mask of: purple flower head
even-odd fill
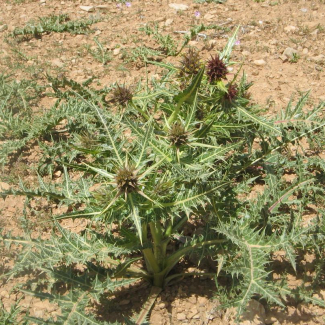
[[[239,46],[240,44],[240,40],[237,39],[235,43],[235,45]]]
[[[129,7],[127,8],[131,7],[131,3],[130,2],[127,2],[125,3],[126,7]]]
[[[117,3],[116,6],[117,8],[121,9],[121,3]]]
[[[194,15],[195,15],[196,18],[199,18],[201,15],[199,11],[195,11]]]

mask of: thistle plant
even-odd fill
[[[306,113],[302,110],[309,94],[304,95],[293,108],[291,104],[277,118],[270,119],[260,116],[257,108],[249,103],[246,95],[249,85],[244,74],[239,83],[229,79],[227,67],[234,63],[230,61],[231,50],[236,40],[236,32],[229,40],[224,50],[200,67],[185,89],[179,90],[177,80],[170,78],[181,70],[171,64],[155,63],[168,71],[159,83],[153,80],[153,90],[143,90],[132,96],[121,96],[126,109],[117,112],[106,108],[109,103],[85,86],[71,92],[75,97],[69,100],[67,107],[71,109],[75,104],[84,107],[84,113],[98,133],[94,146],[84,148],[76,136],[73,148],[85,155],[80,164],[65,161],[63,183],[48,184],[42,181],[40,190],[33,190],[21,184],[21,189],[3,192],[2,196],[25,193],[29,196],[42,196],[68,207],[70,212],[62,215],[53,215],[53,222],[58,234],[53,233],[51,240],[33,239],[28,234],[24,240],[3,234],[3,242],[9,245],[18,243],[24,247],[10,276],[31,268],[46,273],[51,293],[33,292],[28,285],[22,287],[23,292],[58,302],[63,311],[60,321],[70,325],[75,322],[101,324],[95,317],[87,315],[85,307],[93,300],[98,301],[101,296],[140,279],[153,285],[152,296],[177,281],[190,276],[206,276],[218,279],[223,276],[232,279],[235,287],[234,299],[224,303],[236,305],[239,315],[252,297],[285,306],[284,297],[293,295],[284,284],[272,282],[269,275],[272,271],[272,253],[282,249],[293,270],[299,272],[296,255],[303,249],[316,249],[320,260],[324,252],[323,237],[324,225],[322,207],[309,226],[303,226],[302,219],[309,203],[316,202],[318,206],[324,207],[323,195],[325,164],[318,156],[305,156],[298,150],[288,158],[288,147],[298,148],[301,140],[307,138],[311,144],[325,138],[324,129],[323,102]],[[217,260],[217,268],[209,273],[196,272],[175,273],[175,266],[194,253]],[[88,227],[78,234],[63,228],[59,221],[71,218],[88,218]],[[61,299],[54,284],[63,280],[71,286],[66,299]],[[264,192],[254,201],[247,197],[255,184],[264,184]],[[204,229],[184,235],[185,226],[192,222]],[[288,185],[283,177],[289,168],[296,173],[296,179]],[[320,303],[309,294],[301,293],[300,299]],[[140,324],[146,317],[149,308],[138,316],[136,323]],[[72,169],[81,175],[73,181],[68,174]],[[82,266],[82,274],[75,272],[76,265]],[[125,94],[118,86],[115,91]],[[224,100],[229,104],[225,111]],[[153,118],[158,112],[161,118]]]
[[[112,99],[111,101],[118,104],[122,106],[125,106],[128,102],[132,100],[132,97],[133,95],[129,87],[126,87],[124,84],[123,86],[117,85],[113,91],[112,95]]]
[[[94,40],[97,46],[97,48],[93,49],[89,47],[87,50],[92,56],[104,65],[105,65],[112,60],[112,56],[111,52],[107,50],[99,40],[99,39],[95,37]]]
[[[51,15],[47,17],[43,17],[36,21],[31,21],[27,23],[27,25],[22,28],[16,27],[11,34],[12,37],[22,36],[24,40],[24,38],[28,36],[37,37],[41,37],[42,34],[52,32],[59,32],[57,33],[68,32],[74,34],[86,34],[89,30],[89,26],[97,22],[95,19],[83,20],[72,21],[66,14],[57,15]]]

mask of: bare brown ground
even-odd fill
[[[0,0],[0,25],[6,24],[8,29],[0,33],[0,71],[11,75],[17,80],[32,78],[45,84],[45,71],[55,75],[62,75],[80,82],[96,75],[93,86],[98,82],[102,86],[117,82],[132,85],[146,77],[146,70],[141,62],[125,63],[125,55],[140,45],[155,45],[139,28],[150,22],[156,22],[164,31],[181,40],[182,34],[178,31],[188,31],[192,24],[213,24],[230,28],[226,30],[204,32],[207,36],[192,40],[191,45],[198,48],[203,58],[207,58],[223,48],[233,28],[240,25],[239,39],[240,43],[235,46],[232,59],[241,62],[249,80],[254,82],[251,92],[253,100],[266,109],[265,114],[275,114],[287,104],[292,95],[297,97],[303,92],[311,90],[309,106],[325,99],[325,3],[321,0],[269,0],[262,2],[251,0],[229,0],[223,4],[207,3],[197,4],[187,0],[177,1],[188,6],[188,10],[177,12],[171,8],[168,1],[133,1],[130,7],[117,8],[116,3],[102,0],[66,1],[51,0],[43,1],[10,1]],[[167,288],[158,299],[150,317],[150,324],[234,324],[233,310],[217,311],[218,300],[214,298],[212,281],[194,278],[184,283]],[[104,20],[91,26],[97,32],[87,35],[77,35],[52,33],[16,44],[9,38],[9,43],[4,40],[15,27],[23,27],[27,21],[52,14],[58,15],[66,12],[72,19],[88,18],[91,14]],[[311,305],[289,304],[287,310],[275,307],[266,310],[261,304],[252,301],[241,324],[325,324],[325,310]],[[112,321],[139,311],[149,292],[149,287],[140,283],[133,291],[123,292],[108,304],[114,311],[108,314],[105,304],[98,306],[97,313],[99,318]],[[16,235],[20,234],[20,217],[23,209],[24,199],[20,197],[9,197],[4,201],[0,201],[0,226]],[[37,148],[31,147],[1,175],[1,187],[8,187],[10,175],[19,176],[31,182],[37,177],[27,168],[37,160]],[[54,315],[59,312],[57,307],[26,295],[19,304],[33,316]],[[7,310],[21,295],[12,290],[17,282],[25,282],[28,276],[0,284],[0,298]],[[94,49],[96,45],[93,39],[95,35],[112,54],[112,61],[104,66],[90,55],[87,46]],[[294,63],[284,59],[283,52],[288,46],[298,51],[298,60]],[[54,102],[45,96],[34,110],[46,111]],[[80,10],[80,5],[105,5],[106,7],[90,13]],[[13,266],[12,253],[1,256],[5,270]],[[83,227],[82,223],[71,222],[64,225],[77,231]],[[148,66],[147,73],[159,76],[160,70],[154,66]],[[21,60],[11,49],[15,48],[27,55],[27,59]],[[48,232],[47,226],[38,226],[38,231],[46,236]],[[293,287],[299,283],[299,279],[293,276],[288,281]],[[180,58],[166,57],[165,61],[177,63]],[[33,216],[37,224],[37,217],[44,217],[47,211],[39,211],[39,216]],[[319,292],[319,298],[325,299],[325,292]],[[199,19],[194,16],[195,10],[200,12]]]

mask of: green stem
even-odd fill
[[[145,258],[148,265],[149,273],[151,270],[154,274],[160,272],[160,269],[155,257],[151,248],[147,248],[142,250],[143,253]]]
[[[144,111],[139,108],[131,101],[130,103],[133,108],[139,113],[148,121],[150,118]]]
[[[149,225],[150,229],[153,239],[155,245],[157,245],[161,242],[162,238],[162,231],[161,226],[159,222],[150,222]]]
[[[185,223],[189,218],[187,217],[189,216],[185,216],[173,227],[171,232],[170,235],[173,233],[177,232]]]
[[[173,232],[173,227],[171,221],[169,221],[167,226],[165,232],[164,236],[166,237],[170,237]]]
[[[184,101],[185,100],[180,100],[177,105],[174,111],[170,117],[169,116],[168,123],[169,125],[174,122],[178,115],[180,110],[180,108],[182,105]]]
[[[147,228],[148,224],[146,223],[142,223],[142,236],[144,244],[148,239],[147,236],[147,231],[148,233]]]
[[[154,286],[162,288],[164,283],[165,275],[166,273],[161,271],[161,270],[152,251],[152,249],[148,248],[146,249],[144,249],[143,252],[144,255],[148,265],[149,271],[152,271],[153,275],[152,276],[153,280],[153,284]]]
[[[160,267],[162,270],[165,266],[166,250],[167,246],[168,245],[163,243],[163,233],[161,225],[159,221],[155,222],[150,222],[149,225],[150,229],[153,239],[154,251],[154,255],[157,262]]]
[[[209,245],[211,245],[220,244],[228,241],[224,239],[217,239],[215,240],[211,240],[195,244],[194,245],[185,247],[179,250],[172,255],[167,258],[166,267],[162,272],[166,273],[167,275],[170,271],[183,256],[193,249]]]
[[[176,158],[179,165],[180,163],[180,153],[178,148],[176,148]]]

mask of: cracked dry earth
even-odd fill
[[[169,1],[132,1],[130,6],[102,0],[63,1],[53,0],[30,1],[18,0],[0,0],[0,72],[11,75],[15,80],[32,79],[41,84],[46,84],[45,72],[57,76],[63,75],[79,82],[95,77],[91,86],[104,86],[116,82],[132,85],[146,78],[146,73],[159,77],[160,69],[151,65],[146,68],[140,60],[128,62],[128,54],[136,47],[145,45],[157,48],[155,43],[139,29],[149,22],[157,23],[162,31],[169,34],[178,41],[184,36],[181,32],[188,31],[193,24],[217,25],[221,27],[203,32],[201,36],[191,41],[190,45],[198,48],[202,57],[207,58],[223,48],[235,27],[239,25],[239,36],[232,55],[233,60],[242,63],[248,79],[254,83],[250,91],[254,101],[265,109],[265,114],[277,114],[279,110],[287,105],[291,97],[297,98],[303,93],[310,90],[308,105],[312,106],[325,98],[325,2],[321,0],[269,0],[264,1],[244,0],[228,0],[223,3],[195,3],[189,0],[182,0],[177,3],[184,5],[183,10],[175,10]],[[159,297],[151,313],[150,324],[234,324],[234,309],[218,310],[218,297],[214,297],[214,281],[194,278],[184,283],[167,288]],[[265,306],[252,299],[240,323],[247,325],[278,324],[325,324],[325,310],[316,306],[288,302],[287,309]],[[93,32],[86,35],[74,35],[67,33],[52,33],[20,42],[14,40],[8,36],[17,27],[23,27],[29,20],[51,15],[68,14],[71,20],[97,18],[98,22],[89,27]],[[111,321],[123,321],[122,316],[139,312],[149,293],[149,287],[144,284],[139,284],[126,293],[122,292],[111,301],[109,306],[111,311],[107,313],[107,306],[97,306],[95,310],[99,319]],[[60,312],[56,306],[29,296],[23,296],[13,289],[18,282],[22,283],[28,279],[27,275],[19,279],[12,279],[0,284],[0,297],[5,309],[9,310],[11,305],[21,298],[22,311],[28,310],[32,316],[54,315]],[[1,187],[5,189],[10,186],[10,176],[20,177],[31,182],[37,181],[37,177],[28,166],[33,165],[41,154],[39,148],[31,146],[28,150],[1,173]],[[24,199],[20,197],[9,197],[4,201],[0,201],[0,227],[19,236]],[[112,59],[105,65],[99,62],[89,53],[97,47],[93,37],[98,38]],[[48,109],[55,101],[45,95],[34,109],[36,113]],[[1,255],[2,265],[0,271],[11,269],[13,262],[13,252]],[[79,232],[84,226],[83,221],[64,222],[64,226]],[[290,275],[289,285],[293,287],[302,280]],[[178,64],[180,57],[165,57],[160,59]],[[45,225],[37,229],[46,237],[48,230]],[[319,291],[318,298],[325,299],[325,291]],[[308,264],[310,257],[306,256],[304,262]],[[282,259],[280,251],[278,259]],[[42,216],[42,209],[38,217]]]

